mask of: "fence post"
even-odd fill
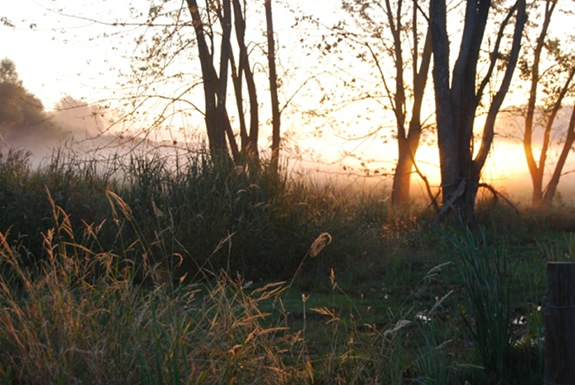
[[[544,380],[545,384],[575,385],[575,262],[548,262],[547,267],[547,287],[545,313],[545,349]]]

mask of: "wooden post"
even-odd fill
[[[575,385],[575,262],[548,262],[547,267],[547,289],[545,313],[545,349],[544,382],[546,384]]]

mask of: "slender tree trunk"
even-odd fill
[[[275,43],[272,8],[272,0],[265,0],[266,21],[267,25],[268,59],[270,83],[270,92],[272,107],[272,134],[271,157],[271,166],[272,170],[277,176],[279,169],[280,141],[280,129],[281,119],[279,107],[277,76],[275,61]]]
[[[550,111],[543,112],[543,116],[546,120],[543,136],[543,141],[538,160],[536,160],[533,148],[534,123],[537,99],[537,89],[541,82],[540,68],[541,56],[546,43],[553,13],[557,5],[558,0],[546,0],[543,21],[536,45],[533,51],[533,64],[530,70],[531,74],[531,85],[525,120],[523,143],[525,155],[532,182],[532,207],[538,207],[543,206],[547,207],[551,205],[558,186],[561,174],[575,137],[573,130],[573,114],[570,120],[566,140],[550,180],[545,188],[543,182],[546,168],[547,154],[551,145],[551,133],[557,114],[561,108],[563,101],[571,86],[575,73],[575,67],[571,67],[568,75],[562,87],[557,89],[553,106]]]
[[[244,146],[248,141],[248,134],[245,116],[243,103],[244,99],[243,94],[243,72],[241,68],[236,63],[234,56],[230,54],[230,62],[232,73],[232,80],[234,88],[234,92],[236,101],[236,105],[238,113],[238,117],[240,132],[240,142],[243,150]]]
[[[564,165],[575,141],[575,106],[574,104],[568,127],[566,139],[552,176],[547,186],[543,199],[543,203],[545,207],[550,207],[557,190]]]
[[[225,98],[227,87],[227,71],[229,50],[229,28],[224,29],[224,40],[222,40],[220,67],[220,76],[217,75],[213,62],[213,52],[211,52],[207,44],[204,31],[205,26],[201,18],[196,0],[186,0],[192,19],[196,37],[203,81],[205,108],[205,120],[211,157],[225,158],[229,159],[229,155],[227,151],[226,134],[226,129],[229,125],[229,121],[225,108]],[[223,2],[228,5],[224,10],[224,18],[228,21],[230,16],[228,0]],[[226,43],[225,38],[228,39]]]
[[[227,155],[226,129],[229,124],[226,107],[228,74],[230,51],[231,23],[231,13],[230,0],[223,0],[223,17],[221,20],[221,25],[223,33],[220,50],[220,67],[217,91],[216,119],[216,126],[215,137],[218,150],[225,151]]]
[[[398,5],[397,22],[393,23],[393,18],[389,17],[395,47],[396,63],[396,94],[394,106],[398,130],[398,159],[394,175],[391,198],[392,204],[399,205],[408,203],[410,198],[410,185],[417,151],[422,131],[421,118],[421,111],[429,70],[432,53],[431,36],[428,29],[423,50],[420,65],[418,69],[418,58],[420,53],[418,49],[418,37],[417,21],[418,3],[414,0],[412,25],[413,39],[413,54],[412,58],[413,72],[413,101],[410,121],[407,132],[405,131],[406,117],[405,107],[406,101],[404,88],[402,50],[401,49],[402,40],[398,29],[401,28],[400,19],[401,7]],[[388,15],[392,15],[389,1],[386,1]]]
[[[533,65],[531,69],[531,84],[525,119],[525,123],[523,141],[524,151],[529,171],[531,176],[533,189],[532,194],[532,207],[540,207],[543,203],[543,179],[545,164],[545,157],[541,157],[537,163],[533,151],[532,140],[534,128],[533,126],[537,96],[537,89],[539,84],[540,76],[539,66],[547,32],[550,25],[551,19],[556,3],[555,1],[547,1],[545,11],[542,27],[533,52]],[[543,151],[540,152],[541,156],[543,155]]]
[[[259,127],[259,105],[256,87],[252,69],[250,64],[248,52],[245,42],[245,36],[246,26],[245,17],[242,10],[240,0],[233,0],[233,4],[236,35],[240,54],[239,71],[240,76],[244,75],[246,80],[246,84],[248,91],[250,110],[250,118],[249,133],[245,132],[242,135],[242,151],[253,164],[256,168],[259,168],[259,151],[258,147]]]

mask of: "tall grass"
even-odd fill
[[[391,257],[401,254],[403,248],[394,235],[399,230],[418,228],[413,212],[405,214],[405,221],[396,216],[377,195],[342,193],[333,187],[314,186],[285,175],[273,179],[265,170],[256,175],[242,167],[211,162],[203,152],[188,152],[173,158],[160,153],[132,153],[128,158],[110,157],[102,164],[79,158],[73,154],[57,151],[47,164],[33,171],[26,154],[13,152],[0,163],[0,205],[4,214],[0,219],[0,231],[8,234],[10,243],[19,243],[31,258],[30,266],[45,258],[41,234],[54,226],[46,191],[50,193],[55,202],[69,214],[75,233],[75,241],[89,247],[94,239],[83,240],[84,224],[98,226],[104,222],[97,238],[102,249],[116,253],[126,253],[129,259],[139,260],[144,254],[151,263],[173,263],[175,255],[178,262],[177,276],[197,277],[206,268],[216,271],[221,268],[239,272],[253,280],[287,280],[293,275],[308,247],[320,232],[330,232],[337,240],[337,247],[330,249],[328,258],[315,260],[308,267],[309,272],[325,273],[331,266],[342,269],[360,257],[364,262],[341,279],[351,282],[362,282],[384,260],[378,250],[383,249]],[[130,207],[132,214],[114,213],[106,191],[112,191]],[[319,277],[311,275],[311,283]]]
[[[468,299],[465,309],[464,319],[479,352],[484,366],[487,370],[497,374],[503,375],[509,360],[512,346],[511,333],[511,316],[508,274],[508,267],[505,252],[490,245],[482,231],[479,240],[471,230],[465,229],[460,237],[452,239],[452,243],[459,252],[459,256],[457,265],[464,284]]]
[[[469,379],[473,384],[488,384],[493,379],[467,375],[466,366],[474,373],[477,362],[498,371],[502,362],[519,369],[517,349],[511,355],[496,356],[506,348],[500,341],[515,341],[507,328],[512,300],[516,309],[540,294],[542,271],[509,249],[497,255],[491,243],[464,235],[454,238],[461,275],[450,274],[452,250],[438,231],[425,225],[428,214],[413,207],[395,211],[376,193],[349,193],[328,185],[313,185],[286,175],[272,180],[265,171],[256,176],[245,168],[213,163],[200,152],[169,158],[159,154],[134,154],[128,159],[109,158],[106,166],[57,152],[46,166],[32,171],[25,153],[12,151],[0,160],[0,322],[7,327],[0,328],[0,377],[7,383],[128,383],[159,384],[246,383],[311,384],[460,384]],[[519,337],[540,337],[536,313]],[[536,293],[511,298],[506,291],[512,281],[520,291]],[[504,260],[516,262],[513,271],[506,270]],[[523,362],[531,363],[532,353],[526,348]],[[522,373],[536,373],[537,369],[524,366]],[[514,239],[530,236],[513,230]],[[488,302],[466,302],[475,296]],[[500,320],[490,316],[501,309]],[[485,354],[481,344],[489,345]]]
[[[0,318],[3,326],[0,330],[0,374],[6,382],[26,383],[179,384],[185,383],[200,384],[231,383],[288,384],[307,376],[296,355],[301,340],[296,336],[286,332],[286,326],[280,323],[269,326],[266,321],[268,315],[259,310],[259,302],[276,300],[283,289],[280,285],[269,285],[249,293],[244,292],[242,278],[232,278],[224,272],[217,274],[209,286],[186,285],[175,288],[165,282],[150,269],[146,271],[153,286],[140,286],[134,280],[133,265],[121,265],[124,256],[91,250],[66,240],[74,235],[68,218],[60,207],[54,205],[54,214],[58,227],[44,234],[44,244],[48,258],[42,264],[40,273],[32,274],[21,262],[20,254],[8,244],[5,235],[0,234],[0,264],[3,273],[0,279]],[[295,357],[289,366],[284,362],[291,357]]]
[[[69,216],[49,195],[55,227],[42,234],[46,257],[34,272],[24,265],[18,251],[10,246],[5,235],[0,232],[0,305],[0,319],[4,326],[0,331],[0,374],[5,382],[28,383],[179,384],[279,384],[312,383],[356,384],[373,383],[392,378],[394,383],[401,383],[411,368],[415,371],[409,375],[417,375],[419,359],[408,350],[404,338],[409,322],[397,319],[385,332],[374,325],[362,325],[352,299],[346,295],[351,311],[346,317],[339,310],[326,307],[309,309],[322,316],[328,316],[327,325],[331,343],[325,356],[312,356],[314,345],[305,338],[305,330],[294,329],[288,322],[289,318],[283,305],[284,295],[291,286],[281,282],[269,284],[247,291],[249,284],[239,276],[231,277],[227,272],[211,273],[211,282],[203,284],[175,285],[157,270],[157,265],[135,263],[124,254],[115,254],[99,249],[98,237],[101,226],[86,226],[87,237],[93,238],[92,249],[75,242],[75,232]],[[131,208],[116,194],[108,193],[115,220],[119,223],[120,214],[133,221]],[[332,238],[324,232],[310,246],[310,256],[317,258]],[[344,292],[338,287],[333,269],[329,280],[334,294]],[[277,304],[282,313],[275,316],[261,309]],[[427,362],[435,360],[428,355]]]

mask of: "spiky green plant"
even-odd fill
[[[457,252],[456,264],[464,285],[468,299],[463,312],[463,318],[472,336],[484,366],[486,370],[498,374],[503,375],[510,356],[512,345],[510,329],[510,288],[508,278],[508,269],[505,251],[489,243],[484,232],[480,231],[478,236],[466,227],[461,234],[450,239]]]

